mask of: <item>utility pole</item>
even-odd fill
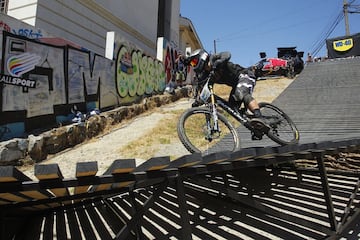
[[[345,24],[346,36],[349,36],[350,34],[349,26],[348,15],[348,10],[349,4],[348,6],[347,0],[343,0],[343,8],[345,20]]]
[[[214,45],[214,54],[216,54],[216,41],[215,39],[213,43]]]

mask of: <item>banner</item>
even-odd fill
[[[346,36],[339,37],[326,40],[327,49],[328,53],[328,58],[344,58],[354,56],[360,56],[360,33],[357,33],[357,34]]]

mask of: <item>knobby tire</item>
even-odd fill
[[[263,116],[266,124],[268,120],[275,119],[273,118],[279,119],[278,124],[270,124],[270,129],[267,136],[275,142],[281,145],[289,145],[298,143],[300,137],[299,132],[295,124],[288,115],[279,108],[269,103],[259,103],[260,109]]]
[[[212,113],[208,108],[204,107],[194,107],[185,111],[180,117],[177,126],[177,130],[179,138],[184,146],[189,152],[194,153],[200,153],[203,155],[207,155],[211,153],[223,151],[236,151],[240,149],[240,140],[237,131],[234,127],[224,115],[218,113],[218,122],[221,130],[221,134],[213,134],[214,138],[211,142],[206,138],[209,134],[206,130],[206,117],[212,120]]]

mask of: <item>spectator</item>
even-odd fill
[[[310,53],[308,53],[307,56],[307,61],[305,62],[309,63],[314,61],[313,60],[312,57]]]
[[[186,79],[186,67],[184,66],[183,59],[182,55],[175,60],[175,77],[177,86],[182,87]]]

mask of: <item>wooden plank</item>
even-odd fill
[[[20,171],[13,166],[0,166],[0,183],[20,182],[23,181],[31,181],[31,179],[25,175]],[[3,204],[7,204],[10,202],[22,202],[29,201],[30,199],[23,195],[15,192],[16,193],[7,192],[9,193],[0,193],[0,205]]]
[[[136,163],[135,159],[116,159],[111,165],[104,173],[103,175],[108,175],[110,174],[115,175],[113,174],[128,173],[133,172],[136,167]]]
[[[98,165],[96,161],[91,161],[93,162],[78,162],[76,166],[76,176],[77,178],[91,176],[95,176],[98,171]]]
[[[59,179],[59,180],[63,179],[63,176],[58,165],[59,164],[36,164],[35,167],[35,171],[34,175],[40,180],[50,180]]]
[[[169,156],[166,156],[162,157],[157,157],[151,158],[147,160],[142,164],[140,166],[136,167],[136,171],[151,171],[160,170],[166,168],[170,163],[170,158]]]
[[[225,171],[229,171],[234,169],[232,162],[217,162],[219,163],[215,163],[206,165],[207,168],[209,172],[214,172]]]
[[[203,162],[202,160],[201,164],[213,164],[225,161],[229,159],[231,155],[231,152],[225,151],[221,152],[217,152],[207,155],[203,157]]]
[[[195,153],[190,155],[185,155],[179,158],[172,161],[171,162],[168,167],[171,168],[180,168],[193,166],[200,163],[202,160],[201,154],[199,153]]]
[[[39,165],[35,165],[35,174],[34,174],[40,181],[52,181],[57,182],[57,183],[62,181],[63,177],[63,176],[58,165],[59,164],[37,164]],[[69,196],[69,191],[67,188],[61,187],[56,187],[49,189],[54,195],[58,197]]]
[[[45,190],[41,191],[37,191],[33,190],[35,191],[21,191],[20,193],[28,197],[33,199],[34,200],[38,200],[54,197],[51,193]]]
[[[57,240],[65,240],[69,238],[67,238],[66,229],[66,223],[67,225],[65,218],[65,213],[63,209],[56,211],[56,224],[55,222],[56,230],[56,234]]]
[[[106,222],[102,220],[98,213],[95,209],[95,206],[93,205],[89,206],[87,206],[86,209],[88,214],[91,219],[91,220],[95,227],[96,225],[96,230],[101,238],[103,240],[112,240],[112,237],[110,233],[105,224]]]
[[[54,213],[51,212],[45,216],[44,226],[43,235],[43,239],[54,239]]]
[[[31,202],[32,207],[27,206],[21,208],[24,210],[29,211],[37,211],[55,207],[59,206],[59,203],[47,204],[39,204],[37,205],[35,200],[47,199],[48,197],[44,195],[41,195],[41,193],[36,191],[30,191],[34,192],[36,196],[29,194],[29,196],[26,195],[30,192],[24,192],[6,193],[0,193],[0,206],[3,205],[15,204],[20,203]],[[37,198],[32,198],[37,196],[38,195],[41,197]],[[23,194],[21,193],[25,193],[25,195]]]
[[[274,147],[274,153],[279,154],[291,153],[299,151],[299,145],[295,144],[290,144],[292,145],[287,145],[276,147]]]
[[[0,198],[6,199],[10,201],[17,202],[21,202],[50,198],[48,197],[53,197],[53,195],[45,190],[33,190],[29,191],[20,191],[19,193],[15,192],[13,193],[9,191],[8,193],[2,193]],[[26,181],[34,181],[16,168],[13,166],[1,166],[0,169],[0,186],[1,188],[1,183],[6,184],[8,183],[21,184]],[[1,203],[0,201],[0,205],[2,204],[6,204],[5,202]]]
[[[76,208],[76,212],[78,217],[79,223],[80,226],[83,231],[83,233],[85,237],[85,239],[97,239],[94,229],[89,219],[89,218],[85,212],[85,208],[81,206],[81,207]]]
[[[238,151],[231,153],[230,157],[232,161],[237,161],[246,160],[254,157],[255,155],[256,157],[256,150],[252,148],[245,148]]]
[[[14,203],[19,202],[23,202],[30,201],[30,199],[26,198],[27,197],[21,195],[17,193],[0,193],[0,199],[6,200]]]
[[[133,172],[136,166],[136,164],[135,159],[118,159],[113,162],[110,166],[103,174],[104,175],[116,175],[127,174]],[[119,182],[113,184],[111,183],[98,185],[91,188],[91,191],[98,191],[107,190],[113,188],[121,188],[127,186],[133,182],[126,181],[121,183]]]
[[[187,167],[183,168],[180,168],[179,171],[182,176],[191,176],[199,174],[206,174],[208,172],[206,166],[204,165],[196,165]]]
[[[298,145],[299,149],[299,151],[307,151],[311,149],[313,149],[317,146],[316,145],[315,143],[303,143],[305,144]]]
[[[67,219],[71,237],[70,239],[82,239],[82,236],[80,228],[79,223],[77,220],[76,213],[75,215],[75,211],[72,207],[72,209],[68,209],[66,212]]]
[[[98,204],[96,207],[99,212],[106,222],[107,224],[111,229],[113,233],[116,233],[120,231],[123,226],[125,222],[116,211],[117,207],[112,203],[114,202],[107,200],[105,200],[101,203],[103,204]]]
[[[78,162],[76,166],[76,176],[78,179],[83,178],[81,179],[86,179],[86,177],[88,177],[95,176],[98,170],[98,167],[97,162]],[[74,188],[74,194],[79,194],[87,192],[90,186],[91,185],[88,185],[84,186],[79,186]]]
[[[31,181],[32,179],[27,176],[13,166],[0,166],[0,183],[3,182],[8,182],[25,181]]]

